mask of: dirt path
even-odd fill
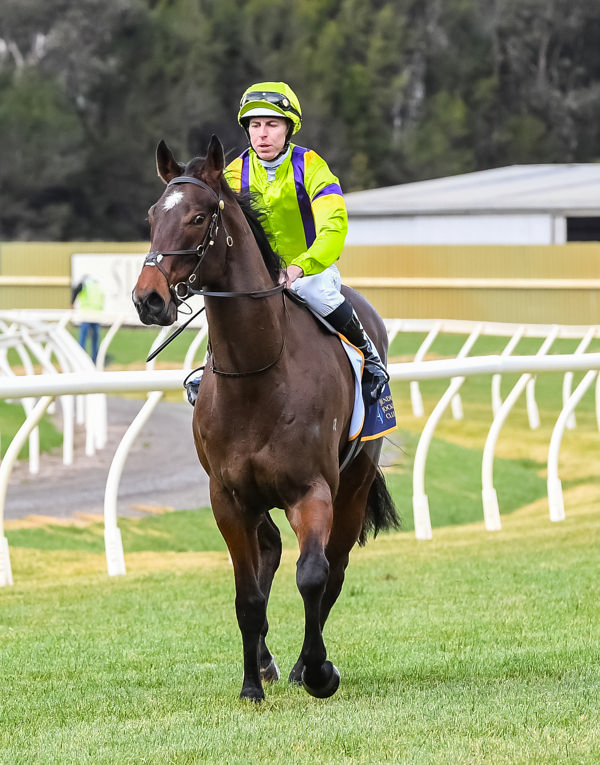
[[[208,480],[197,458],[191,431],[192,408],[186,403],[160,402],[141,432],[129,454],[121,478],[118,499],[118,515],[134,516],[165,507],[176,509],[190,509],[209,505]],[[107,403],[108,413],[108,444],[93,457],[86,457],[83,446],[84,430],[78,427],[73,466],[63,466],[61,454],[41,455],[39,475],[30,475],[27,462],[19,462],[13,469],[6,496],[5,521],[20,519],[30,515],[44,515],[62,519],[90,513],[103,514],[105,484],[114,453],[127,428],[144,402],[109,396]]]

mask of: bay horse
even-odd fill
[[[398,518],[378,463],[382,439],[369,440],[340,474],[340,457],[346,447],[354,398],[353,373],[339,338],[325,331],[306,308],[291,300],[277,280],[282,266],[250,211],[228,185],[224,175],[225,155],[218,137],[212,136],[206,157],[180,164],[162,140],[156,150],[157,170],[167,189],[149,211],[151,246],[131,296],[144,324],[170,325],[175,321],[179,304],[193,293],[203,294],[211,348],[193,412],[193,435],[200,462],[208,475],[212,511],[231,555],[236,588],[235,607],[242,639],[244,671],[241,698],[259,702],[265,697],[262,683],[279,679],[280,672],[266,643],[268,598],[283,549],[279,530],[268,511],[282,508],[299,542],[296,584],[304,602],[305,630],[300,654],[288,681],[302,684],[311,695],[323,698],[333,695],[340,684],[340,671],[328,660],[322,633],[326,619],[340,593],[351,549],[357,542],[364,544],[368,533],[398,527]],[[382,359],[386,359],[387,339],[384,324],[369,303],[357,293],[344,288]]]

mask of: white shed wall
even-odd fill
[[[395,217],[391,216],[355,217],[350,215],[348,236],[345,242],[349,245],[369,245],[420,244],[451,245],[456,244],[474,245],[487,244],[530,245],[563,244],[566,239],[566,224],[564,218],[546,214],[515,215],[474,214],[468,215],[432,215]]]

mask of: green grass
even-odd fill
[[[117,332],[109,345],[107,359],[107,367],[123,367],[144,364],[153,342],[159,336],[159,327],[121,327]],[[186,329],[165,347],[157,357],[156,365],[165,365],[182,364],[190,344],[197,332],[192,329]],[[15,349],[9,349],[7,355],[8,362],[11,366],[20,367],[22,363]],[[195,358],[202,358],[206,347],[205,341],[197,353]],[[71,334],[78,340],[78,327],[72,327]],[[100,336],[102,341],[108,332],[107,328],[101,328]],[[35,364],[35,357],[31,359]]]
[[[482,451],[478,449],[466,448],[445,440],[435,438],[432,443],[428,456],[425,483],[430,509],[432,527],[476,522],[482,519],[481,474]],[[547,489],[545,479],[539,474],[543,466],[531,460],[497,458],[494,464],[494,475],[502,513],[509,513],[546,495]],[[386,471],[388,486],[394,497],[402,497],[402,526],[404,530],[414,530],[414,523],[410,503],[413,492],[413,469],[414,457],[420,433],[407,431],[391,435],[391,439],[402,444],[404,452]]]
[[[119,522],[124,548],[129,552],[189,552],[226,551],[226,546],[216,526],[211,510],[207,508],[195,510],[168,512],[139,519],[121,518]],[[36,522],[33,528],[26,524],[8,529],[7,537],[11,546],[48,551],[68,550],[95,553],[104,553],[104,525],[101,521],[76,524],[57,524],[48,519],[47,523]]]
[[[465,343],[467,336],[458,334],[440,334],[434,341],[425,358],[445,357],[443,356],[455,357]],[[389,350],[390,360],[396,356],[414,356],[426,337],[426,333],[400,333],[394,339]],[[476,341],[469,354],[471,356],[499,354],[503,351],[508,342],[509,338],[505,337],[481,336]],[[537,338],[522,338],[518,343],[512,355],[530,355],[535,354],[543,343],[543,339]],[[550,354],[565,354],[574,352],[580,341],[576,339],[567,339],[559,338],[551,345]],[[597,352],[600,348],[600,339],[593,339],[586,352]]]
[[[159,333],[158,328],[134,327],[126,327],[118,330],[108,349],[108,359],[110,367],[119,366],[126,366],[136,363],[144,362],[154,341]],[[182,364],[186,353],[197,331],[188,329],[181,333],[162,350],[156,358],[156,365],[163,365]],[[199,364],[203,361],[206,345],[204,341],[196,355]],[[101,331],[101,337],[105,337],[106,331]]]
[[[26,763],[283,763],[491,763],[596,763],[600,757],[600,647],[598,643],[597,551],[600,540],[600,513],[581,507],[560,524],[550,524],[541,509],[516,513],[506,519],[502,533],[486,534],[480,524],[439,529],[431,542],[419,543],[409,534],[387,535],[354,552],[344,590],[325,631],[329,652],[342,674],[341,690],[330,700],[315,700],[283,680],[267,689],[267,700],[259,707],[236,700],[241,686],[241,647],[234,615],[232,573],[225,552],[127,553],[128,575],[108,580],[102,554],[13,548],[15,586],[0,591],[3,701],[0,752],[2,765]],[[295,588],[295,554],[289,541],[274,587],[270,608],[271,644],[283,672],[288,672],[300,647],[302,606]]]
[[[10,403],[0,399],[0,456],[4,455],[14,436],[24,422],[25,418],[23,407],[19,404]],[[62,444],[62,435],[53,425],[50,418],[46,415],[39,424],[40,442],[41,451],[48,451]],[[29,446],[27,441],[20,453],[20,459],[26,459],[29,454]]]

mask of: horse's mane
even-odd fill
[[[280,271],[286,267],[281,258],[272,248],[263,227],[261,220],[265,214],[258,212],[252,202],[252,199],[246,194],[241,194],[232,192],[243,213],[252,231],[268,271],[273,280],[274,284],[277,284]]]
[[[233,196],[241,209],[253,233],[265,264],[274,284],[278,283],[280,271],[286,267],[282,259],[272,248],[263,227],[261,220],[264,216],[264,213],[259,212],[250,195],[246,193],[234,192],[223,176],[221,181],[223,193]],[[182,172],[188,175],[194,175],[195,171],[204,164],[205,158],[196,156],[185,165],[180,164]]]

